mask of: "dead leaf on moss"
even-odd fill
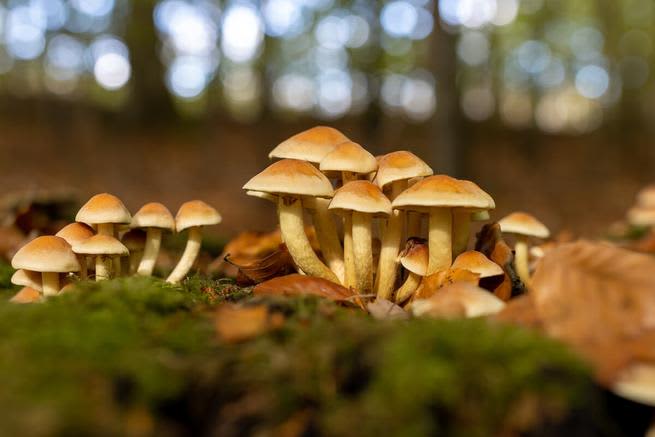
[[[251,339],[271,330],[281,327],[284,323],[285,318],[281,313],[277,312],[270,313],[267,307],[263,305],[251,306],[242,306],[234,304],[225,304],[218,307],[216,314],[216,330],[221,340],[230,343],[235,343],[245,341]]]
[[[288,275],[296,272],[297,270],[292,258],[284,244],[281,244],[276,251],[260,259],[257,259],[246,264],[240,264],[232,260],[229,255],[225,257],[225,261],[234,266],[238,269],[237,280],[237,285],[244,286],[255,285],[275,277]]]
[[[290,296],[313,295],[337,301],[351,300],[355,295],[352,291],[340,285],[324,279],[298,274],[292,274],[290,275],[273,278],[254,287],[253,294],[258,295],[273,295]]]

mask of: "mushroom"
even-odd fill
[[[550,232],[547,227],[533,216],[523,212],[515,212],[501,219],[498,223],[503,233],[516,235],[515,252],[514,263],[519,276],[527,287],[530,283],[530,276],[528,256],[529,237],[535,237],[543,239],[550,237]]]
[[[637,195],[637,205],[644,208],[648,208],[655,209],[655,184],[644,187]]]
[[[177,213],[175,219],[175,227],[179,233],[188,228],[188,239],[182,256],[166,281],[170,283],[178,283],[187,275],[194,263],[200,250],[202,238],[201,227],[219,224],[223,220],[218,211],[203,201],[198,200],[194,200],[183,203]]]
[[[44,296],[49,296],[56,295],[60,289],[60,282],[59,273],[77,272],[81,269],[78,260],[73,252],[69,243],[61,237],[53,236],[41,236],[31,241],[21,248],[14,256],[12,260],[12,266],[16,269],[22,269],[35,271],[42,273],[42,288]]]
[[[72,247],[72,246],[94,235],[93,229],[89,226],[85,224],[76,222],[67,225],[54,235],[65,239]],[[79,254],[78,259],[80,266],[79,276],[81,280],[86,280],[88,276],[87,269],[87,261],[85,257]]]
[[[175,231],[175,220],[169,210],[163,204],[156,202],[151,202],[146,204],[132,217],[131,228],[141,228],[146,229],[146,239],[144,251],[137,270],[137,275],[147,276],[151,276],[155,266],[161,245],[162,230]]]
[[[126,266],[126,271],[131,275],[137,271],[146,243],[146,232],[141,229],[131,229],[122,236],[121,241],[128,249],[130,253],[129,257],[128,266]]]
[[[401,265],[408,271],[408,275],[401,287],[396,290],[395,295],[395,301],[400,304],[408,299],[416,290],[427,271],[429,254],[428,253],[428,246],[425,240],[418,238],[410,238],[407,243],[405,249],[400,253],[399,258]]]
[[[117,259],[120,264],[120,257],[129,255],[129,250],[117,239],[112,236],[103,234],[98,234],[79,242],[73,247],[73,252],[79,255],[96,256],[96,281],[100,281],[109,279],[111,275],[111,266],[118,264],[113,260]]]
[[[39,290],[33,288],[28,286],[25,286],[15,294],[9,301],[13,303],[23,304],[26,303],[32,303],[37,302],[41,300],[41,294]]]
[[[357,179],[358,175],[366,175],[377,170],[378,163],[375,157],[358,144],[351,141],[347,141],[338,145],[322,159],[318,168],[329,177],[336,174],[343,184]],[[355,276],[355,263],[353,257],[352,237],[350,233],[344,232],[344,248],[342,252],[338,237],[334,228],[334,235],[330,242],[330,247],[326,257],[330,266],[330,258],[338,258],[341,263],[341,275],[337,274],[343,282],[352,284]],[[326,201],[317,201],[317,207],[316,222],[321,223],[331,219],[328,212]],[[350,215],[345,215],[344,220],[344,230],[352,227]],[[320,238],[319,227],[317,227],[317,234]],[[350,278],[344,281],[344,276]],[[343,271],[345,268],[345,276]]]
[[[113,195],[106,193],[94,195],[85,205],[83,205],[77,213],[75,220],[90,225],[97,225],[97,233],[101,235],[116,236],[116,232],[115,225],[124,224],[129,224],[131,221],[131,215],[120,199]],[[121,268],[120,261],[120,257],[115,257],[112,261],[112,266],[116,275],[120,275]]]
[[[411,310],[414,316],[422,317],[447,318],[454,318],[463,317],[468,318],[484,316],[494,314],[500,311],[505,307],[505,303],[493,294],[470,283],[462,282],[455,282],[442,288],[428,299],[414,300],[411,305]]]
[[[470,236],[470,225],[471,221],[481,221],[488,220],[489,216],[488,210],[495,208],[495,203],[492,197],[472,181],[460,181],[464,184],[469,187],[470,190],[480,194],[488,199],[489,207],[484,209],[457,208],[453,210],[453,256],[456,257],[467,250]]]
[[[451,267],[453,269],[463,269],[477,274],[480,279],[479,283],[480,287],[489,290],[495,289],[502,281],[504,277],[504,271],[499,265],[489,259],[483,253],[472,250],[461,253],[454,261]]]
[[[622,397],[629,400],[653,407],[655,407],[655,365],[650,363],[636,362],[620,372],[611,388],[613,392]]]
[[[244,190],[261,192],[276,196],[278,203],[278,215],[282,239],[286,244],[290,254],[298,267],[307,274],[329,280],[336,283],[340,283],[337,277],[318,257],[312,248],[304,229],[302,199],[306,197],[321,197],[330,198],[333,194],[332,185],[325,175],[308,162],[292,159],[284,159],[274,163],[252,178],[243,186]]]
[[[432,175],[433,171],[427,164],[415,155],[407,151],[396,151],[383,156],[378,160],[378,170],[374,182],[382,189],[390,188],[389,198],[393,201],[407,187],[410,179]],[[400,210],[393,210],[389,218],[383,233],[380,256],[377,270],[378,272],[375,287],[375,292],[378,298],[390,299],[396,284],[398,254],[400,247],[405,216],[405,212]]]
[[[650,228],[651,229],[655,228],[655,207],[650,207],[638,205],[631,208],[627,213],[627,220],[630,225],[638,227]]]
[[[343,229],[346,236],[351,233],[353,242],[352,249],[355,271],[354,283],[347,282],[345,286],[350,287],[354,286],[357,291],[362,294],[367,294],[372,290],[373,282],[372,220],[374,216],[388,217],[391,213],[391,204],[378,186],[368,181],[361,180],[349,182],[335,192],[334,196],[329,206],[330,210],[336,211],[352,216],[352,227]]]
[[[10,279],[12,284],[31,288],[42,292],[42,282],[41,273],[34,271],[22,269],[17,269]]]
[[[392,203],[393,208],[429,212],[429,261],[427,275],[431,275],[441,270],[448,269],[452,262],[452,208],[471,208],[488,209],[490,200],[479,192],[471,191],[468,185],[454,178],[444,175],[434,175],[426,178],[418,182],[401,193]]]
[[[346,136],[336,129],[324,126],[317,126],[297,134],[284,141],[274,148],[268,155],[270,159],[294,159],[306,161],[318,164],[336,145],[349,140]]]

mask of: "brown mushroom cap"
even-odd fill
[[[18,269],[11,277],[11,283],[17,285],[28,287],[41,291],[42,287],[42,277],[41,273],[34,271],[22,269]]]
[[[491,209],[495,209],[495,202],[493,198],[486,192],[478,186],[475,182],[467,180],[460,180],[460,182],[473,192],[477,193],[481,196],[486,198],[488,202],[489,207],[482,210],[473,210],[473,212],[483,211],[487,211]]]
[[[321,160],[319,167],[322,172],[349,172],[361,174],[367,174],[375,171],[378,166],[377,161],[373,155],[366,150],[360,145],[351,141],[347,141],[338,145]]]
[[[547,238],[550,236],[550,232],[547,227],[533,216],[527,213],[521,212],[515,212],[501,219],[498,223],[503,233],[509,233],[540,238]]]
[[[354,211],[383,216],[387,216],[391,214],[391,203],[378,186],[368,181],[362,180],[348,182],[336,191],[328,209],[335,211]]]
[[[284,195],[322,197],[328,198],[333,196],[334,191],[329,179],[315,167],[308,162],[292,159],[285,159],[272,164],[249,180],[243,187],[244,190],[252,191],[256,191],[278,195]]]
[[[448,314],[443,314],[442,308],[459,308],[459,304],[464,307],[464,313],[465,317],[478,317],[497,313],[505,307],[505,303],[490,292],[472,284],[464,282],[455,282],[440,289],[439,292],[427,299],[417,300],[412,303],[412,311],[415,316],[429,316],[434,315],[440,317],[448,316]]]
[[[269,159],[296,159],[315,163],[319,163],[336,145],[349,140],[346,136],[339,131],[333,128],[324,126],[317,126],[297,134],[284,141],[274,148],[269,154]]]
[[[426,242],[421,242],[420,239],[415,238],[411,238],[408,242],[405,248],[399,255],[400,262],[404,268],[411,272],[424,277],[427,273],[428,261],[428,246]]]
[[[644,188],[638,193],[637,198],[637,205],[641,207],[655,209],[655,184],[648,186]]]
[[[129,254],[129,251],[125,245],[115,238],[107,235],[98,234],[73,246],[73,251],[78,254],[87,255],[100,255],[125,256]]]
[[[472,250],[461,253],[456,259],[451,267],[453,269],[463,269],[478,274],[482,278],[497,276],[505,274],[504,273],[503,269],[480,252]]]
[[[176,229],[179,232],[192,227],[203,226],[207,226],[219,224],[223,219],[216,209],[204,202],[199,200],[194,200],[186,202],[180,206],[175,218]]]
[[[71,223],[65,226],[59,231],[54,235],[64,239],[72,246],[94,235],[93,229],[89,226],[83,223]]]
[[[73,252],[69,243],[61,237],[53,236],[41,236],[31,241],[21,248],[14,256],[12,260],[12,267],[19,269],[31,270],[39,272],[51,272],[55,273],[72,272],[80,271],[80,266],[77,258]]]
[[[433,170],[422,160],[412,153],[407,151],[397,151],[379,157],[378,162],[378,170],[376,175],[374,181],[378,186],[383,187],[395,181],[412,179],[412,178],[429,176],[433,174]]]
[[[491,204],[488,196],[476,191],[472,191],[469,185],[459,180],[446,175],[437,175],[427,177],[411,186],[400,194],[396,198],[393,202],[393,208],[423,211],[436,207],[442,207],[451,208],[456,207],[467,208],[490,209]]]
[[[40,291],[29,286],[25,286],[14,295],[9,301],[13,303],[18,303],[20,304],[37,302],[41,299],[41,295]]]
[[[121,200],[115,196],[107,193],[102,193],[94,196],[81,207],[76,216],[76,221],[91,225],[96,224],[115,223],[113,224],[127,223],[131,223],[131,215]]]
[[[655,226],[655,208],[649,207],[636,206],[630,209],[627,214],[627,219],[630,224],[634,226]]]
[[[159,228],[173,231],[175,228],[175,220],[169,210],[163,204],[156,202],[151,202],[142,206],[136,214],[132,218],[131,227],[136,228]]]

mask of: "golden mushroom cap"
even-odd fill
[[[83,223],[74,222],[76,223],[71,223],[65,226],[54,235],[64,239],[72,246],[77,243],[91,237],[95,234],[94,230],[89,226]]]
[[[119,240],[111,236],[107,235],[98,234],[73,246],[73,251],[78,254],[87,255],[100,255],[123,256],[129,255],[129,251],[126,246],[122,244]]]
[[[157,228],[175,231],[175,219],[167,207],[158,202],[151,202],[142,206],[132,218],[131,225],[132,228]]]
[[[375,178],[373,182],[382,188],[393,182],[401,180],[408,180],[413,178],[429,176],[433,174],[433,170],[422,160],[413,153],[406,151],[397,151],[378,157],[378,169]]]
[[[80,270],[80,265],[70,245],[65,239],[55,236],[41,236],[29,242],[18,251],[14,256],[12,260],[12,267],[19,269],[31,270],[39,272],[75,272]]]
[[[425,276],[427,272],[429,257],[429,252],[427,243],[418,241],[416,238],[412,238],[407,244],[405,249],[399,254],[399,259],[402,266],[409,271],[420,276]]]
[[[488,196],[476,190],[472,190],[469,184],[446,175],[437,175],[427,177],[411,186],[396,197],[392,204],[393,208],[424,211],[434,207],[489,209],[491,204]]]
[[[524,212],[514,212],[501,219],[498,223],[503,233],[509,233],[540,238],[547,238],[551,235],[549,229],[541,222],[533,216]]]
[[[116,196],[106,193],[102,193],[94,196],[90,199],[81,207],[76,216],[75,221],[85,223],[90,225],[95,224],[105,224],[109,223],[118,224],[129,224],[131,221],[131,215],[121,200]]]
[[[222,220],[221,216],[215,208],[200,200],[195,200],[186,202],[180,206],[175,218],[175,222],[177,231],[180,232],[188,228],[200,226],[207,226],[219,224]]]
[[[635,206],[628,211],[627,215],[627,219],[630,224],[634,226],[655,226],[655,208],[638,206]]]
[[[296,159],[315,163],[319,163],[336,145],[349,140],[343,133],[331,127],[323,126],[317,126],[297,134],[284,141],[274,148],[268,155],[270,159]]]
[[[322,172],[351,172],[361,174],[367,174],[375,171],[378,167],[378,163],[374,156],[357,143],[351,141],[347,141],[338,145],[321,160],[319,167]]]
[[[41,291],[42,289],[42,277],[41,273],[34,271],[22,269],[18,269],[11,277],[11,283],[17,285],[28,287]]]
[[[453,269],[463,269],[478,274],[482,278],[497,276],[505,274],[503,270],[500,266],[489,259],[483,253],[472,250],[461,253],[454,261],[451,267]]]
[[[334,196],[328,208],[334,211],[354,211],[376,215],[387,216],[391,214],[391,203],[378,186],[368,181],[360,180],[349,182],[335,192]]]
[[[280,195],[322,197],[332,197],[334,193],[333,187],[328,178],[309,162],[292,159],[283,159],[272,164],[249,180],[243,187],[244,190]]]

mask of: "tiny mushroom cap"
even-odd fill
[[[637,363],[628,367],[620,373],[612,388],[615,393],[624,398],[643,404],[651,406],[655,406],[655,365],[641,363]]]
[[[10,300],[10,302],[20,304],[37,302],[41,300],[41,295],[40,291],[32,287],[25,286],[14,295]]]
[[[107,193],[102,193],[94,196],[81,207],[76,216],[76,221],[88,224],[102,224],[109,223],[118,224],[131,222],[131,215],[121,200],[115,196]]]
[[[372,214],[376,216],[387,216],[391,214],[391,203],[378,186],[368,181],[362,180],[348,182],[335,192],[332,200],[328,208],[336,211],[355,211],[368,214]]]
[[[374,181],[378,186],[383,187],[393,182],[403,180],[407,180],[419,177],[429,176],[433,174],[433,170],[422,160],[412,153],[407,151],[397,151],[379,157],[378,164],[378,169]]]
[[[11,284],[19,285],[32,288],[40,291],[42,288],[42,277],[41,273],[34,271],[22,269],[18,269],[11,277]]]
[[[253,190],[246,190],[246,195],[270,201],[270,202],[277,203],[277,197],[274,195],[264,192]]]
[[[129,255],[129,250],[125,245],[115,238],[107,235],[98,234],[77,244],[72,248],[75,253],[86,255],[101,255],[124,256]]]
[[[61,237],[53,236],[41,236],[31,241],[21,248],[14,256],[12,260],[12,267],[19,269],[31,270],[39,272],[50,272],[54,273],[75,272],[80,270],[80,265],[77,258],[73,252],[69,243]]]
[[[146,242],[146,233],[144,230],[136,228],[137,229],[132,229],[123,235],[121,242],[127,247],[130,252],[136,251],[143,250]]]
[[[95,233],[91,227],[83,223],[74,222],[67,225],[60,230],[55,235],[64,239],[72,246],[88,238],[92,237]]]
[[[377,169],[378,165],[377,161],[374,156],[357,143],[351,141],[347,141],[338,145],[321,160],[319,167],[322,172],[349,172],[361,174],[367,174],[373,172]]]
[[[428,245],[416,238],[411,238],[406,247],[399,255],[400,262],[404,268],[411,272],[420,276],[425,276],[427,272],[428,262]]]
[[[439,292],[427,299],[417,300],[412,303],[412,311],[415,316],[429,316],[433,313],[443,316],[448,316],[439,310],[442,306],[448,308],[452,307],[458,308],[450,304],[457,303],[464,307],[464,316],[469,318],[490,315],[499,312],[505,307],[505,303],[497,297],[488,291],[470,283],[464,282],[455,282],[440,289]]]
[[[488,209],[493,205],[489,200],[489,196],[475,191],[471,191],[469,186],[461,181],[446,175],[437,175],[427,177],[413,185],[401,193],[393,202],[393,208],[425,211],[435,207],[440,207],[453,208],[458,207],[469,208]]]
[[[317,126],[297,134],[284,141],[274,148],[269,154],[269,159],[296,159],[315,163],[319,163],[336,145],[349,140],[346,136],[339,131],[333,128],[324,126]]]
[[[486,198],[488,202],[488,207],[483,210],[487,211],[491,209],[495,209],[495,202],[493,198],[486,192],[478,186],[475,182],[468,180],[461,180],[459,181],[471,191],[478,194],[482,197]],[[479,211],[478,209],[473,211]]]
[[[131,227],[136,228],[159,228],[173,231],[175,228],[175,221],[170,211],[163,204],[156,202],[151,202],[142,206],[136,214],[132,218],[131,223]]]
[[[498,222],[502,232],[534,237],[541,238],[547,238],[550,236],[550,232],[547,227],[533,216],[523,212],[515,212],[503,218]]]
[[[327,198],[332,197],[334,191],[329,179],[315,167],[308,162],[292,159],[284,159],[270,165],[264,170],[249,180],[242,188],[248,191],[256,191],[278,195],[324,197]]]
[[[638,193],[637,198],[637,205],[641,207],[650,208],[655,208],[655,184],[648,186],[644,188]]]
[[[196,200],[186,202],[180,206],[175,218],[176,229],[179,232],[192,227],[215,225],[221,222],[222,218],[218,211],[203,201]]]
[[[454,269],[463,269],[478,274],[482,278],[497,276],[505,274],[503,270],[500,266],[489,259],[481,252],[470,250],[461,254],[455,259],[451,268]]]
[[[630,224],[634,226],[655,226],[655,207],[645,207],[637,206],[630,209],[627,214],[627,219]]]

